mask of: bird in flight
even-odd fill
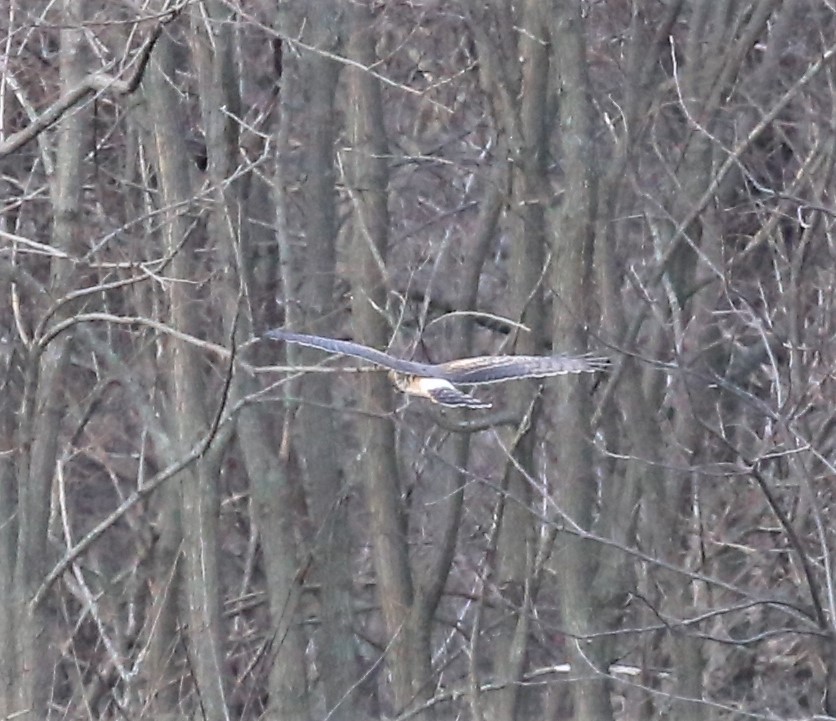
[[[441,405],[476,409],[489,408],[491,404],[461,391],[455,385],[479,385],[524,378],[539,378],[574,373],[604,371],[609,365],[609,359],[590,355],[563,355],[541,356],[513,355],[471,357],[435,364],[404,360],[361,344],[320,336],[294,333],[280,329],[266,331],[264,337],[315,348],[333,354],[353,357],[365,360],[388,371],[395,386],[405,394],[425,398]]]

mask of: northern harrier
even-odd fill
[[[442,405],[472,408],[488,408],[491,404],[460,391],[454,384],[471,385],[489,384],[508,380],[604,370],[609,364],[609,359],[588,355],[527,356],[523,355],[485,356],[459,359],[438,364],[421,363],[397,358],[367,346],[352,342],[312,335],[293,333],[278,328],[265,332],[265,337],[315,348],[334,354],[359,358],[389,370],[390,377],[397,388],[407,394],[425,398]]]

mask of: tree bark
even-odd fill
[[[366,408],[379,416],[367,415],[360,422],[359,436],[363,450],[362,471],[366,502],[369,512],[376,581],[386,632],[387,663],[391,673],[394,698],[398,712],[408,709],[416,698],[432,690],[419,682],[428,663],[427,648],[421,640],[426,628],[419,624],[425,620],[412,615],[415,590],[409,559],[406,521],[401,501],[400,481],[395,452],[396,445],[393,424],[386,416],[392,410],[392,394],[390,382],[383,374],[364,374],[359,381],[360,398]],[[365,68],[373,67],[375,58],[371,19],[368,9],[361,2],[352,9],[348,56],[359,63],[359,67],[348,70],[351,103],[348,115],[348,127],[352,143],[350,161],[350,189],[355,217],[351,246],[352,318],[355,337],[361,342],[380,347],[388,346],[389,332],[381,309],[386,308],[387,276],[379,261],[386,257],[389,228],[387,201],[387,148],[379,83]]]
[[[49,651],[49,608],[45,602],[33,604],[32,600],[48,566],[47,530],[52,485],[59,448],[59,435],[66,405],[63,389],[66,380],[71,344],[69,333],[42,347],[36,336],[25,361],[22,405],[18,422],[17,455],[17,536],[14,548],[3,548],[3,556],[15,566],[6,590],[11,596],[3,606],[12,623],[3,625],[5,647],[9,649],[2,674],[10,683],[7,687],[12,693],[4,696],[4,715],[35,719],[47,718],[50,695],[50,664],[46,660],[54,657]],[[55,159],[55,176],[51,191],[54,214],[51,246],[67,254],[76,249],[81,230],[81,178],[90,111],[80,111],[63,119],[59,126],[58,147]],[[65,0],[61,11],[67,25],[60,35],[60,76],[62,87],[73,87],[85,74],[84,32],[78,26],[86,17],[86,4]],[[49,286],[51,298],[63,300],[70,287],[72,267],[65,261],[55,258],[51,264]],[[53,306],[54,320],[63,319],[72,310],[66,304]],[[5,539],[12,542],[11,533]]]
[[[586,333],[592,318],[591,256],[598,185],[586,43],[579,3],[553,3],[554,21],[552,36],[556,51],[561,95],[558,111],[565,173],[565,190],[552,239],[554,303],[553,348],[579,352],[587,347]],[[561,577],[561,610],[573,673],[578,680],[573,684],[574,716],[581,721],[601,721],[614,717],[607,685],[601,674],[607,670],[607,660],[602,657],[602,644],[589,638],[599,630],[597,621],[602,615],[600,600],[594,596],[592,584],[601,550],[597,543],[567,533],[561,539],[558,570]],[[569,378],[559,383],[560,398],[551,401],[556,435],[551,437],[552,467],[560,476],[557,502],[568,523],[584,530],[591,530],[596,497],[591,438],[589,387],[583,378]]]
[[[218,489],[219,451],[217,446],[192,467],[184,469],[179,475],[183,554],[181,609],[182,618],[187,624],[186,646],[205,717],[217,721],[229,719],[225,668],[224,638],[219,581],[218,535],[219,493]],[[189,205],[195,195],[189,174],[190,161],[182,141],[184,131],[177,108],[178,98],[171,83],[175,70],[172,42],[167,36],[158,43],[156,58],[146,83],[146,91],[153,122],[153,141],[167,222],[164,227],[165,246],[172,255],[171,274],[175,279],[186,280],[196,276],[195,257],[188,247],[189,226],[187,216],[176,209]],[[181,454],[185,454],[209,427],[199,363],[193,347],[175,339],[170,346],[171,371],[169,390],[174,417],[173,430]],[[186,282],[172,282],[169,294],[172,324],[187,334],[196,334],[195,304]],[[166,521],[176,521],[176,510],[165,509]]]

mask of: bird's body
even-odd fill
[[[442,405],[456,407],[463,407],[475,409],[482,408],[487,408],[491,406],[490,402],[482,401],[458,389],[449,381],[443,378],[400,374],[390,370],[389,375],[396,388],[408,395],[425,398]]]
[[[401,359],[361,344],[326,337],[288,332],[282,329],[274,329],[264,333],[265,337],[315,348],[335,354],[359,358],[389,370],[394,385],[407,394],[426,398],[443,405],[476,408],[490,407],[490,403],[484,402],[459,390],[454,384],[471,385],[486,384],[521,378],[546,377],[571,373],[592,372],[607,369],[610,359],[589,355],[568,355],[534,356],[519,355],[481,356],[454,360],[438,364],[423,363]]]

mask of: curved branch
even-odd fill
[[[170,11],[160,19],[138,54],[135,68],[127,79],[120,79],[102,72],[90,73],[80,84],[63,95],[41,114],[27,127],[9,136],[4,142],[0,143],[0,158],[10,155],[34,139],[60,119],[65,113],[92,94],[109,91],[119,96],[129,95],[135,91],[142,79],[153,49],[165,26],[174,20],[182,10],[182,5]]]

